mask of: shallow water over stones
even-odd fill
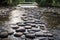
[[[29,8],[26,8],[24,9],[24,8],[20,8],[20,9],[13,10],[10,12],[10,16],[8,17],[9,21],[5,21],[2,23],[2,26],[5,26],[1,28],[8,30],[8,32],[10,34],[8,37],[8,38],[5,38],[1,40],[40,40],[41,39],[41,40],[48,40],[48,38],[45,39],[45,37],[36,37],[36,35],[41,36],[42,34],[44,36],[42,32],[46,32],[41,29],[43,31],[39,32],[40,31],[40,28],[39,27],[41,25],[46,23],[43,23],[43,21],[40,19],[41,18],[41,14],[42,14],[41,10],[39,10],[39,8],[31,8],[29,9]],[[44,10],[42,10],[43,12]],[[3,23],[5,23],[3,24]],[[41,24],[39,25],[39,24]],[[24,15],[23,14],[24,14]],[[22,16],[23,15],[23,16]],[[41,20],[41,21],[40,21]],[[28,26],[28,27],[27,26]],[[35,30],[36,29],[36,30]]]

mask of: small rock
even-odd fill
[[[22,32],[18,32],[13,35],[16,37],[20,37],[24,34]]]
[[[26,25],[22,22],[15,23],[19,26],[24,26]]]
[[[24,27],[20,27],[20,28],[15,31],[17,32],[25,32],[25,28]]]
[[[12,29],[17,29],[20,28],[16,25],[10,25]]]
[[[22,35],[21,38],[24,39],[25,39],[25,35]]]
[[[42,32],[36,32],[35,35],[37,37],[42,37],[43,36],[44,38],[44,33]]]
[[[9,34],[7,35],[11,35],[15,32],[11,31],[7,33]]]
[[[25,29],[31,29],[33,27],[29,26],[25,26]]]
[[[15,26],[11,28],[15,29],[18,29],[20,27],[17,26]]]
[[[28,38],[33,39],[35,38],[35,34],[29,33],[25,35],[27,39]]]
[[[0,38],[7,38],[8,36],[8,32],[4,31],[5,32],[0,32]]]
[[[30,32],[24,32],[24,35],[28,34]]]
[[[37,28],[32,28],[32,32],[33,31],[37,32],[41,30]]]

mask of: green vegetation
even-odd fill
[[[2,3],[3,4],[14,5],[16,5],[20,3],[28,3],[33,2],[37,2],[39,6],[60,6],[60,0],[0,0],[0,5]],[[1,3],[1,1],[2,1],[2,2]]]
[[[60,6],[60,0],[35,0],[39,5],[40,6]]]
[[[16,5],[20,3],[25,3],[23,4],[27,3],[31,3],[35,1],[36,0],[0,0],[0,4],[3,5],[3,4],[7,5],[5,4],[12,5]]]

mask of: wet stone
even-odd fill
[[[29,33],[25,35],[27,39],[28,38],[33,39],[35,38],[35,34]]]
[[[14,26],[14,27],[11,28],[13,29],[18,29],[19,27],[18,26]]]
[[[25,35],[22,35],[21,38],[24,39],[26,38]]]
[[[18,25],[13,24],[15,25],[12,24],[10,25],[12,29],[18,29],[19,28]]]
[[[21,16],[26,16],[28,14],[24,14]]]
[[[9,38],[3,38],[5,39],[1,39],[4,40],[12,40]]]
[[[30,33],[36,33],[33,31],[27,31]]]
[[[24,27],[20,27],[20,28],[15,31],[17,32],[25,32],[25,28]]]
[[[24,26],[26,25],[22,22],[15,23],[19,26]]]
[[[35,35],[37,37],[44,37],[44,33],[42,32],[36,32]]]
[[[0,38],[7,38],[8,36],[8,32],[6,31],[2,31],[4,32],[0,32]]]
[[[32,28],[32,31],[39,32],[41,30],[37,28]]]
[[[54,36],[50,33],[46,33],[48,34],[45,36],[52,37]]]
[[[28,34],[30,32],[24,32],[24,35]]]
[[[33,27],[29,26],[25,26],[25,29],[31,29]]]
[[[16,37],[20,37],[24,34],[22,32],[18,32],[13,35]]]
[[[13,31],[9,31],[8,34],[8,35],[12,35],[14,32]]]

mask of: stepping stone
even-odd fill
[[[26,25],[22,22],[15,23],[19,26],[24,26]]]
[[[36,25],[35,24],[31,24],[32,27],[36,27]]]
[[[9,31],[8,34],[8,35],[12,35],[14,32],[13,31]]]
[[[2,32],[0,32],[0,38],[7,38],[8,36],[8,32],[4,31]]]
[[[26,38],[25,35],[22,35],[21,38],[24,39]]]
[[[29,31],[29,33],[36,33],[33,31]]]
[[[22,32],[18,32],[13,35],[16,37],[20,37],[24,34]]]
[[[25,26],[25,29],[31,29],[33,27],[29,26]]]
[[[27,29],[29,33],[36,33],[30,29]]]
[[[13,26],[12,29],[18,29],[20,27],[16,26]]]
[[[23,21],[27,21],[27,19],[22,19]]]
[[[24,35],[28,34],[30,32],[24,32]]]
[[[35,34],[29,33],[25,35],[27,39],[28,38],[33,39],[35,38]]]
[[[49,37],[53,37],[53,36],[51,33],[47,33],[48,38]]]
[[[24,21],[27,23],[36,23],[33,21]]]
[[[15,31],[17,32],[25,32],[25,28],[24,27],[20,27],[20,28]]]
[[[35,35],[37,37],[44,37],[44,33],[40,31],[41,32],[36,32]]]
[[[18,29],[19,28],[18,25],[10,25],[12,29]]]
[[[32,31],[39,32],[41,30],[37,28],[32,28]]]
[[[24,14],[21,16],[26,16],[28,14]]]

